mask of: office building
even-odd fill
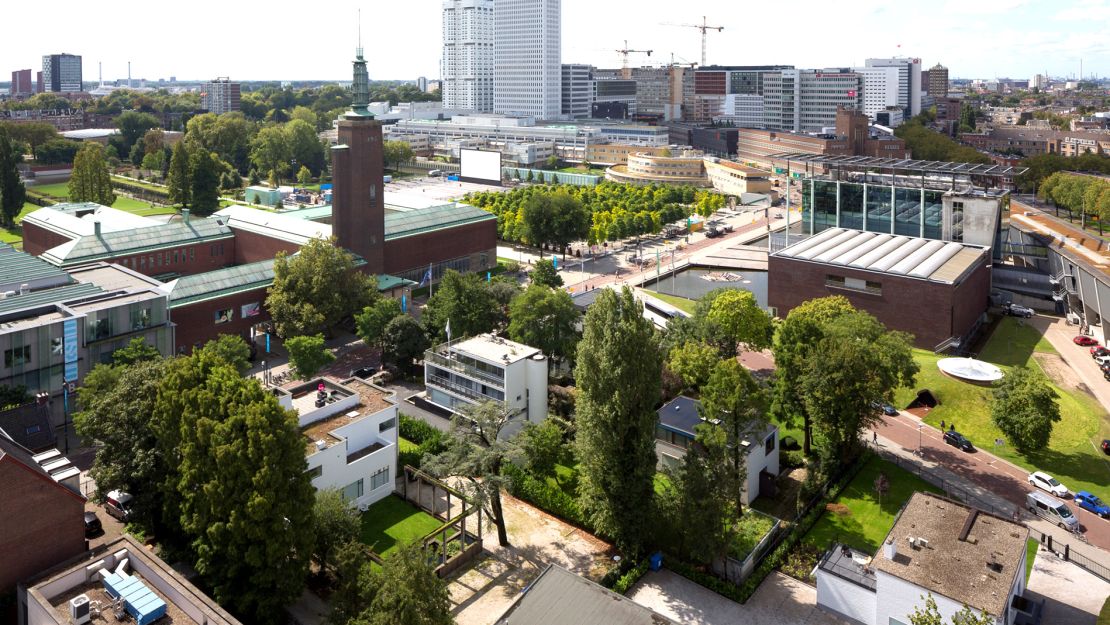
[[[911,117],[919,114],[921,110],[922,91],[921,72],[921,63],[919,58],[873,58],[865,60],[865,68],[893,67],[898,69],[898,101],[892,104],[902,107],[905,111],[905,117]],[[948,78],[945,74],[945,83]]]
[[[763,127],[765,119],[764,99],[762,95],[750,94],[729,94],[724,97],[723,107],[720,115],[714,117],[713,121],[717,123],[724,123],[743,128],[758,128]]]
[[[221,77],[205,83],[201,95],[201,107],[206,110],[217,115],[240,110],[240,83],[231,81],[226,77]]]
[[[819,133],[836,125],[836,111],[841,107],[861,111],[863,102],[863,79],[860,74],[845,68],[807,70],[787,69],[762,74],[764,102],[764,128],[799,133]]]
[[[543,120],[554,120],[560,117],[562,100],[561,41],[561,0],[494,0],[494,64],[493,111],[499,114],[531,116]]]
[[[1046,76],[1042,74],[1035,74],[1029,81],[1028,87],[1030,90],[1035,89],[1044,90],[1048,84],[1048,80]]]
[[[593,66],[586,64],[563,64],[561,78],[562,89],[561,94],[561,112],[564,117],[570,119],[582,119],[590,116],[593,99]]]
[[[32,81],[32,69],[25,69],[23,70],[17,70],[12,72],[11,83],[9,91],[12,98],[22,98],[27,97],[34,93],[35,87]]]
[[[606,178],[611,181],[638,185],[661,184],[709,187],[711,183],[706,175],[703,153],[696,150],[684,150],[677,154],[640,153],[628,154],[625,164],[611,166],[606,171]]]
[[[548,360],[540,350],[491,334],[483,334],[470,338],[442,344],[425,352],[425,381],[428,401],[456,413],[463,413],[481,403],[492,402],[515,424],[510,428],[515,431],[527,423],[540,423],[547,415]]]
[[[927,71],[928,73],[927,79],[923,74],[923,86],[927,95],[933,98],[934,100],[947,97],[948,93],[949,72],[947,68],[938,63]]]
[[[830,132],[815,134],[805,134],[764,129],[738,128],[736,149],[737,159],[743,163],[780,169],[785,173],[785,166],[776,156],[783,153],[792,153],[810,155],[864,156],[888,158],[910,158],[910,153],[902,140],[892,135],[879,132],[872,132],[868,125],[868,118],[860,111],[842,108],[836,112],[834,128]]]
[[[494,0],[444,0],[442,17],[443,47],[441,65],[441,88],[443,108],[486,112],[491,112],[493,107],[494,57]],[[427,90],[427,84],[422,90]]]
[[[783,70],[792,69],[792,66],[706,66],[692,72],[694,76],[692,97],[687,100],[685,120],[704,123],[727,114],[727,95],[753,96],[763,96],[765,87],[764,79],[766,75]],[[755,126],[762,126],[764,122],[758,122]]]
[[[612,119],[616,120],[629,119],[636,115],[637,86],[636,81],[629,79],[609,79],[605,80],[596,80],[592,82],[593,91],[589,117],[596,119]]]
[[[863,78],[863,106],[862,111],[873,121],[877,121],[877,116],[880,111],[884,111],[891,107],[900,107],[905,98],[900,92],[902,85],[899,78],[900,70],[896,67],[858,67],[852,69]]]
[[[82,83],[83,77],[81,56],[64,53],[59,54],[45,55],[42,58],[42,87],[40,91],[51,92],[74,93],[83,91]]]

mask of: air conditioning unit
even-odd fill
[[[327,444],[325,440],[316,440],[318,441],[315,441],[316,450],[321,451],[327,448]]]
[[[90,601],[87,595],[81,594],[70,600],[69,603],[72,621],[76,625],[81,625],[85,623],[89,623],[91,619],[90,614]]]

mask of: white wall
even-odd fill
[[[921,597],[929,594],[925,589],[877,569],[877,597],[875,625],[889,625],[891,617],[907,625],[910,623],[909,615],[913,613],[915,607],[924,606],[924,601]],[[934,591],[932,594],[943,622],[949,622],[954,614],[962,609],[963,605]]]
[[[876,620],[876,593],[818,568],[816,577],[817,585],[817,605],[868,625],[880,623]]]
[[[752,441],[752,446],[749,451],[746,459],[747,477],[743,492],[742,503],[747,504],[759,496],[759,473],[765,469],[777,477],[779,470],[779,456],[780,444],[778,427],[774,427],[771,435],[775,440],[774,450],[768,455],[764,446],[767,435],[762,436],[758,441]]]
[[[308,456],[306,460],[308,469],[322,468],[322,473],[311,481],[316,490],[330,488],[342,489],[362,478],[364,486],[363,496],[351,501],[352,506],[371,505],[393,492],[397,469],[397,409],[394,404],[385,409],[333,431],[333,436],[343,438],[343,442]],[[382,443],[385,447],[351,463],[347,464],[347,456],[376,443]],[[384,467],[389,467],[389,479],[377,489],[371,491],[371,476]],[[379,433],[381,424],[390,419],[394,420],[394,428]]]

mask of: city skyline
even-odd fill
[[[653,55],[631,54],[632,65],[656,65],[669,62],[695,62],[700,59],[701,37],[697,29],[664,24],[693,24],[706,15],[709,23],[726,29],[708,34],[708,63],[738,65],[789,64],[801,68],[861,66],[867,57],[918,56],[927,68],[939,62],[950,69],[952,78],[1027,78],[1040,72],[1059,77],[1077,76],[1082,58],[1084,76],[1110,75],[1110,42],[1100,35],[1100,26],[1110,19],[1110,0],[1077,0],[1050,5],[1029,0],[985,0],[976,4],[951,0],[927,7],[893,5],[877,0],[856,0],[847,9],[830,12],[826,4],[800,0],[789,18],[765,15],[718,0],[690,0],[679,12],[671,2],[643,0],[632,13],[621,4],[563,0],[562,62],[619,68],[618,48],[653,49]],[[404,11],[384,16],[370,3],[328,1],[314,6],[317,22],[294,20],[290,15],[254,11],[249,5],[219,4],[202,0],[190,12],[174,17],[175,33],[212,33],[212,14],[231,27],[225,36],[209,38],[204,47],[178,51],[168,44],[149,51],[132,48],[141,39],[118,34],[162,28],[138,13],[106,16],[91,5],[66,2],[65,17],[50,24],[51,37],[44,41],[36,28],[13,28],[0,44],[0,56],[7,64],[6,71],[39,67],[42,55],[66,52],[84,57],[84,82],[97,82],[98,63],[103,63],[105,80],[126,79],[128,61],[132,61],[132,78],[202,80],[228,75],[237,80],[347,80],[345,60],[352,58],[357,36],[354,16],[360,5],[363,9],[363,41],[372,80],[438,78],[442,47],[441,0],[415,0],[404,5]],[[6,11],[13,24],[35,22],[34,7],[17,3]]]

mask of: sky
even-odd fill
[[[630,54],[632,65],[656,64],[700,61],[701,35],[695,28],[667,25],[701,23],[702,17],[725,30],[708,34],[708,64],[752,65],[781,64],[810,68],[860,66],[867,57],[911,56],[921,58],[925,69],[941,62],[954,78],[1012,78],[1026,80],[1034,73],[1077,76],[1082,58],[1084,76],[1110,76],[1110,0],[935,0],[928,2],[893,2],[889,0],[791,0],[784,3],[713,0],[562,0],[562,62],[612,67],[620,66],[619,48],[653,49],[653,55]],[[51,3],[13,2],[4,8],[6,26],[0,39],[0,78],[17,69],[41,69],[41,55],[64,52],[82,55],[85,82],[97,81],[97,61],[103,62],[105,80],[126,77],[130,59],[134,78],[207,79],[225,75],[237,80],[349,80],[357,33],[357,10],[362,9],[362,37],[371,79],[437,78],[441,44],[441,0],[318,0],[308,3],[193,0],[186,4],[144,4],[125,9],[101,2],[57,0]]]

